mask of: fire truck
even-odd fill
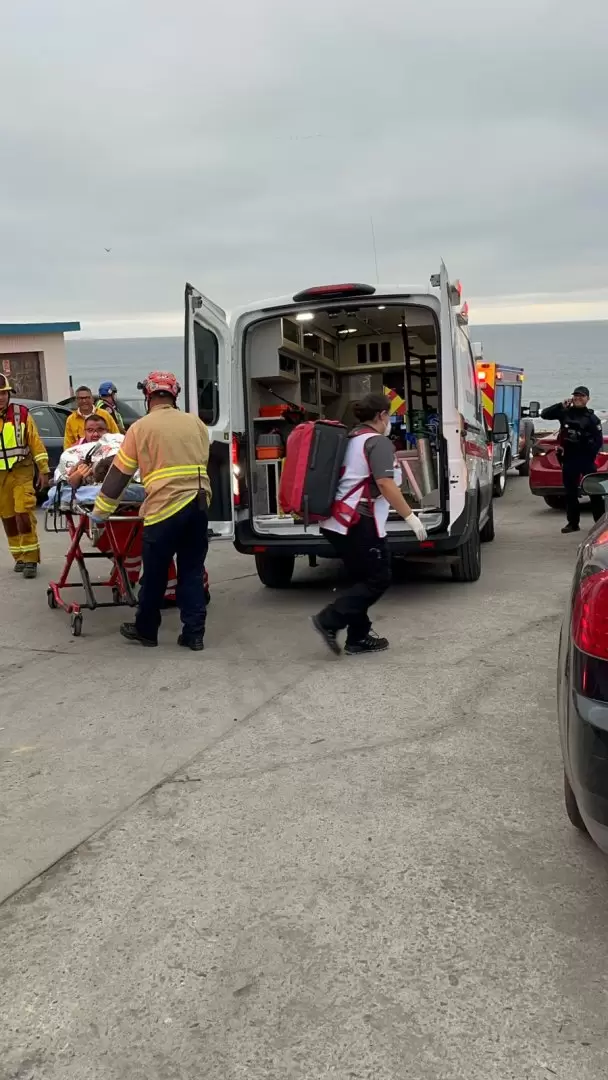
[[[495,414],[506,414],[509,427],[509,438],[503,442],[493,442],[493,497],[500,497],[504,494],[508,471],[514,467],[521,476],[528,476],[534,436],[534,426],[532,417],[535,413],[530,407],[522,406],[524,372],[522,368],[485,361],[482,356],[482,346],[477,344],[473,346],[476,363],[476,371],[485,426],[491,433]]]

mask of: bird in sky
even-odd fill
[[[110,253],[112,249],[113,248],[104,248],[104,249],[106,253]]]

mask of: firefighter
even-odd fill
[[[197,416],[179,411],[176,403],[181,388],[173,373],[159,371],[150,373],[140,386],[144,393],[147,414],[130,427],[96,500],[93,519],[99,525],[116,510],[122,492],[137,469],[147,495],[140,512],[144,520],[142,557],[143,571],[135,622],[122,624],[120,632],[128,640],[146,646],[157,646],[163,600],[172,559],[176,555],[177,575],[177,600],[183,627],[177,643],[194,651],[203,649],[206,609],[204,578],[204,564],[208,546],[208,504],[212,495],[207,473],[209,442],[207,428]]]
[[[40,553],[35,514],[36,505],[35,474],[37,469],[39,489],[48,487],[49,462],[47,452],[33,420],[25,406],[11,403],[12,387],[6,375],[0,374],[0,515],[8,541],[9,549],[14,559],[14,570],[29,579],[37,577],[37,566],[40,561]]]
[[[596,472],[595,458],[603,445],[603,434],[600,420],[588,406],[590,392],[586,386],[580,385],[575,388],[571,397],[562,402],[541,411],[542,419],[559,421],[560,425],[558,455],[562,465],[563,481],[566,497],[567,524],[561,531],[566,534],[580,531],[580,516],[579,493],[581,477]],[[602,496],[592,496],[590,501],[594,520],[598,521],[604,515],[604,501]]]
[[[95,407],[96,411],[105,410],[111,415],[117,426],[118,430],[121,434],[125,434],[125,425],[116,403],[117,387],[110,381],[105,381],[100,384],[99,389],[99,399],[96,403]]]
[[[84,385],[77,388],[75,395],[76,408],[68,417],[65,428],[63,449],[66,450],[75,445],[84,437],[86,418],[94,413],[100,411],[94,404],[93,394],[90,388]],[[110,435],[119,433],[117,425],[112,415],[106,410],[103,414],[106,419],[107,428]]]

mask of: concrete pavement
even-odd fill
[[[378,607],[377,628],[392,639],[389,653],[357,660],[332,661],[305,623],[336,583],[334,566],[298,570],[296,589],[276,594],[260,587],[250,561],[217,544],[209,561],[213,597],[206,653],[186,655],[176,647],[177,617],[166,618],[162,650],[149,652],[125,645],[116,633],[117,611],[88,614],[82,639],[71,639],[65,616],[46,607],[44,577],[32,584],[11,576],[5,551],[0,554],[3,592],[0,832],[0,941],[0,1080],[266,1080],[339,1078],[447,1080],[522,1080],[533,1077],[590,1080],[606,1075],[608,920],[605,913],[608,866],[603,856],[570,828],[563,810],[554,692],[557,637],[577,541],[560,535],[561,518],[527,493],[526,482],[515,477],[496,506],[497,540],[484,548],[483,580],[474,585],[455,585],[441,571],[397,585]],[[63,537],[45,542],[45,572],[56,573],[65,547]]]

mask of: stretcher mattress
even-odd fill
[[[58,504],[61,509],[68,509],[73,503],[87,509],[92,510],[95,500],[101,489],[101,485],[83,485],[75,491],[66,483],[60,488],[59,504],[57,498],[58,486],[51,487],[44,505],[44,509],[58,509]],[[145,491],[143,485],[131,483],[124,490],[121,497],[120,506],[128,506],[141,505],[145,498]]]

